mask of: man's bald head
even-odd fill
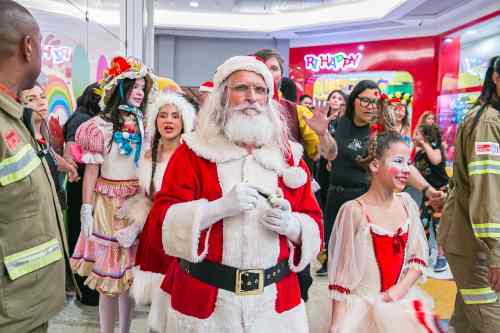
[[[0,0],[0,70],[4,71],[8,69],[21,73],[18,84],[22,90],[31,88],[35,82],[40,72],[41,64],[41,36],[38,24],[32,15],[26,8],[11,0]]]

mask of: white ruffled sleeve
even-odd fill
[[[428,263],[429,258],[428,255],[429,251],[428,248],[428,244],[423,226],[420,217],[420,212],[416,202],[412,199],[410,195],[406,193],[402,193],[406,206],[408,209],[410,220],[408,240],[407,248],[406,270],[413,268],[422,272],[422,276],[419,282],[425,282],[425,273]]]
[[[365,223],[360,204],[355,201],[349,201],[342,206],[335,221],[328,247],[328,271],[330,295],[332,299],[342,301],[349,295],[354,288],[358,286],[361,280],[366,261],[365,247],[358,240],[364,236],[358,233],[363,232],[362,224]]]

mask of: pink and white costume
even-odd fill
[[[113,131],[113,124],[98,116],[82,124],[76,134],[76,142],[82,149],[81,161],[87,164],[100,164],[100,175],[96,183],[94,191],[94,221],[92,235],[88,238],[81,233],[70,261],[72,269],[81,276],[88,276],[85,283],[91,288],[106,294],[119,294],[129,289],[133,279],[132,270],[135,260],[137,245],[127,248],[121,247],[115,237],[115,233],[129,225],[128,220],[117,218],[115,215],[125,200],[138,192],[139,188],[138,174],[133,155],[127,156],[120,153],[117,145],[113,140],[109,149]]]

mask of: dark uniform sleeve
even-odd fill
[[[467,148],[467,168],[469,179],[470,189],[469,212],[471,222],[475,237],[485,242],[489,250],[489,265],[495,267],[500,267],[500,165],[500,122],[492,119],[489,119],[484,121],[480,121],[475,135]]]

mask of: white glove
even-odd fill
[[[80,212],[81,230],[86,237],[90,237],[92,233],[93,225],[93,205],[83,203],[85,204],[82,204]]]
[[[233,188],[228,194],[219,199],[207,203],[203,209],[204,215],[201,221],[201,229],[203,230],[209,227],[214,223],[224,218],[238,215],[244,212],[252,210],[256,208],[259,195],[256,187],[246,183],[240,183]]]
[[[281,198],[274,198],[270,200],[273,206],[273,207],[265,212],[260,221],[265,228],[285,236],[294,243],[298,244],[300,242],[301,230],[301,226],[299,221],[295,217],[291,211],[291,206],[288,200]]]
[[[121,247],[127,248],[131,247],[134,243],[142,229],[143,226],[138,223],[133,223],[127,227],[120,230],[115,233],[114,235]]]

